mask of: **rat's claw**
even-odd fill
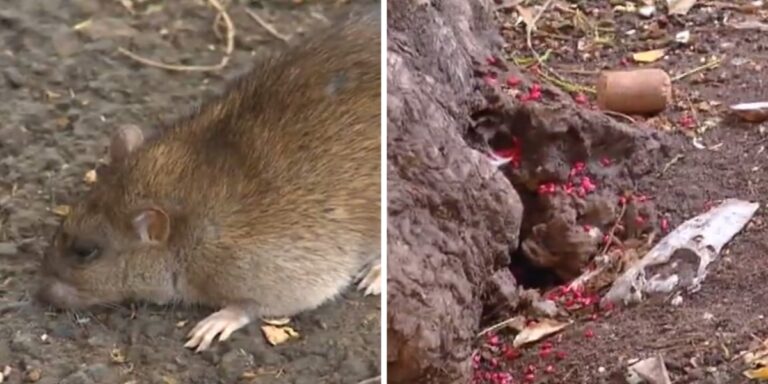
[[[223,309],[212,314],[201,321],[188,333],[189,340],[184,346],[188,348],[196,348],[196,352],[200,352],[207,349],[211,344],[216,336],[220,334],[219,341],[224,341],[236,330],[248,324],[251,320],[249,315],[244,311],[238,307],[230,306]]]
[[[380,261],[371,266],[364,274],[364,277],[361,273],[362,278],[358,284],[358,290],[365,290],[364,295],[379,295],[381,292],[381,266]]]

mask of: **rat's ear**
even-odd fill
[[[138,126],[132,125],[123,125],[115,130],[111,137],[110,147],[109,151],[110,157],[110,163],[114,163],[120,161],[137,148],[143,144],[144,138],[143,132]]]
[[[140,211],[132,220],[132,225],[142,242],[158,242],[163,243],[167,241],[170,233],[170,219],[164,211],[158,208],[151,208]]]

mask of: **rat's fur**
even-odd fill
[[[128,151],[118,152],[85,199],[65,219],[43,264],[40,298],[59,307],[75,308],[130,299],[164,302],[177,301],[222,307],[232,305],[244,306],[253,316],[287,316],[316,307],[340,292],[365,265],[380,256],[380,34],[377,24],[353,22],[314,36],[298,46],[262,62],[223,95],[203,105],[195,114],[180,120],[156,138]],[[97,245],[101,251],[92,259],[73,256],[73,243]]]

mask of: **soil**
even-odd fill
[[[216,344],[212,350],[198,355],[184,348],[185,333],[210,310],[161,307],[139,304],[81,312],[52,313],[31,301],[36,268],[59,219],[62,207],[74,201],[87,187],[83,176],[103,161],[110,131],[121,124],[135,124],[148,129],[185,114],[204,98],[220,91],[223,84],[248,68],[253,59],[284,44],[246,14],[246,7],[262,16],[284,35],[299,36],[363,8],[373,1],[357,2],[353,5],[329,2],[230,1],[227,7],[236,29],[235,49],[228,66],[218,72],[172,72],[140,64],[117,52],[123,46],[145,57],[170,63],[215,64],[221,59],[224,43],[213,31],[215,12],[202,1],[42,1],[8,0],[0,11],[0,190],[0,372],[10,367],[5,383],[35,382],[40,383],[356,383],[380,374],[380,298],[365,298],[352,289],[336,301],[292,319],[292,326],[301,337],[273,347],[266,343],[256,323],[233,335],[231,341]]]
[[[723,198],[741,198],[762,204],[751,223],[723,250],[699,292],[685,296],[681,305],[672,306],[664,297],[652,298],[635,307],[596,311],[548,340],[552,350],[542,353],[542,344],[508,354],[511,335],[504,333],[483,339],[475,365],[475,383],[624,383],[628,361],[661,354],[674,383],[748,383],[742,372],[747,368],[739,355],[768,337],[765,319],[767,302],[762,288],[768,269],[765,252],[768,247],[765,206],[767,189],[765,164],[768,123],[746,123],[727,114],[727,105],[743,102],[768,100],[768,89],[765,85],[766,42],[751,30],[737,29],[730,25],[752,18],[766,20],[766,8],[752,9],[714,2],[696,6],[683,16],[666,16],[666,2],[657,2],[656,14],[648,19],[634,13],[612,12],[609,2],[579,2],[577,7],[590,21],[613,21],[613,31],[602,30],[601,35],[613,38],[610,43],[594,45],[594,37],[576,25],[573,9],[556,2],[540,19],[532,43],[541,54],[551,48],[546,64],[574,84],[595,84],[598,70],[640,66],[632,62],[631,53],[658,48],[668,48],[664,59],[649,65],[679,75],[701,65],[715,55],[723,59],[715,69],[699,71],[674,82],[675,102],[657,118],[614,116],[615,120],[630,124],[636,132],[633,146],[615,139],[620,148],[602,145],[580,131],[597,132],[601,121],[581,122],[578,115],[563,125],[582,127],[574,140],[552,126],[553,120],[537,117],[541,110],[561,108],[564,94],[544,85],[542,95],[531,97],[537,84],[545,84],[542,67],[525,67],[521,84],[505,85],[508,74],[516,76],[518,67],[489,77],[489,68],[481,73],[489,84],[517,100],[507,105],[503,102],[482,112],[516,124],[506,131],[506,151],[514,150],[514,135],[523,143],[520,163],[505,166],[505,171],[527,206],[522,231],[523,252],[512,257],[555,254],[552,243],[571,245],[555,260],[572,259],[587,240],[568,242],[572,225],[581,224],[568,216],[585,217],[564,212],[557,193],[547,196],[546,182],[566,183],[576,162],[583,161],[597,188],[595,194],[611,202],[614,213],[607,222],[591,223],[604,230],[616,221],[616,202],[628,189],[634,197],[646,196],[645,207],[638,210],[646,225],[631,231],[625,217],[623,240],[655,232],[659,235],[700,213]],[[515,26],[516,10],[499,7],[497,17],[506,43],[504,59],[531,56],[523,26]],[[546,256],[527,261],[552,276],[524,281],[529,286],[550,288],[573,277],[573,269],[547,262]],[[544,150],[525,147],[526,140],[539,134],[552,139],[553,132],[563,135],[547,144],[551,156],[539,156]],[[570,96],[585,109],[593,109],[594,96],[576,91]],[[554,216],[567,223],[548,233],[545,226],[539,237],[535,226],[555,222]],[[684,44],[674,42],[676,33],[690,30],[691,40]],[[549,245],[525,248],[526,242],[552,239]],[[618,163],[624,171],[612,174],[607,170]],[[486,317],[486,325],[499,320],[498,314]],[[657,144],[653,149],[645,146],[649,139]],[[525,163],[537,161],[543,170]],[[595,254],[595,246],[582,252]],[[693,137],[705,147],[695,147]],[[531,214],[531,208],[546,211]],[[527,160],[532,151],[539,155]],[[606,188],[612,196],[602,195]]]

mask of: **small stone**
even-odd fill
[[[142,327],[142,331],[143,335],[150,339],[156,339],[170,333],[170,330],[166,329],[166,322],[152,321],[154,322],[148,322]]]
[[[16,255],[18,251],[17,246],[13,243],[7,242],[3,242],[1,243],[0,244],[0,256],[11,256]]]
[[[94,384],[95,382],[90,378],[88,376],[84,371],[77,371],[72,374],[61,380],[60,384]]]
[[[655,6],[651,5],[645,5],[647,6],[643,6],[638,9],[638,14],[646,18],[650,18],[654,15],[656,10]]]
[[[24,378],[26,382],[37,382],[41,379],[42,375],[42,371],[38,368],[34,368],[27,370],[25,373]]]
[[[11,351],[18,353],[36,356],[38,355],[34,351],[38,348],[35,339],[30,335],[23,333],[16,333],[13,337],[11,341],[10,346]]]
[[[354,377],[369,377],[374,374],[373,370],[366,357],[358,354],[348,354],[346,359],[344,359],[339,369],[347,375]]]
[[[52,37],[52,44],[58,55],[63,58],[68,57],[82,50],[82,44],[75,32],[68,28],[62,28],[54,33]]]
[[[52,337],[62,339],[74,339],[76,336],[76,330],[74,326],[69,322],[60,321],[55,323],[51,328],[49,334]]]
[[[236,350],[232,350],[222,355],[218,368],[218,370],[220,377],[224,378],[226,382],[236,382],[241,375],[248,369],[251,364],[252,358],[248,355]]]
[[[101,363],[91,365],[83,370],[84,373],[95,382],[100,383],[117,382],[118,376],[108,365]]]
[[[87,36],[92,40],[111,39],[122,37],[131,37],[136,35],[137,31],[129,25],[127,24],[125,20],[117,18],[103,18],[99,19],[96,19],[89,23],[82,26],[79,31]]]
[[[10,67],[3,70],[3,75],[6,80],[11,87],[16,88],[20,88],[26,85],[27,81],[25,77],[14,67]]]
[[[6,366],[10,364],[11,362],[12,356],[12,352],[10,347],[7,341],[0,341],[0,366]]]

